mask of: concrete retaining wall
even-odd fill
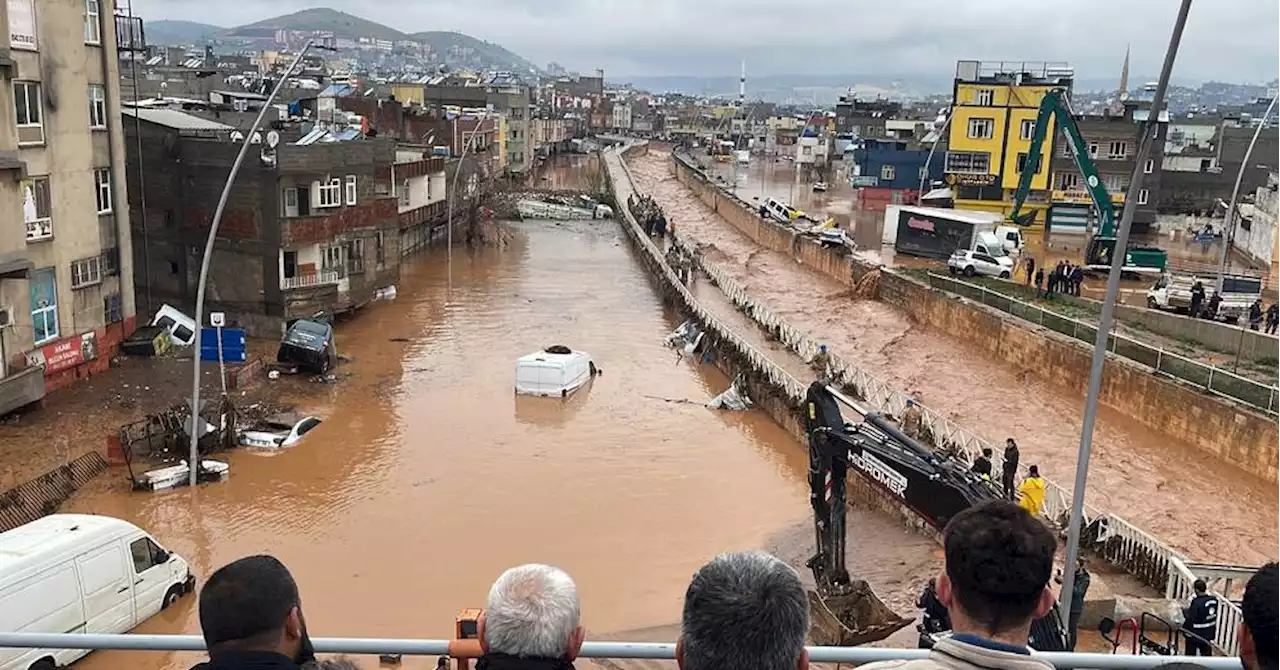
[[[55,512],[60,504],[96,475],[109,467],[100,452],[92,451],[62,466],[0,494],[0,532],[7,531]]]
[[[695,320],[705,331],[704,341],[713,351],[717,368],[731,378],[739,374],[744,375],[748,393],[756,405],[801,444],[807,444],[802,412],[806,385],[785,372],[698,304],[666,264],[661,250],[648,238],[623,204],[618,210],[620,222],[656,289],[666,302],[684,316]],[[852,472],[847,477],[847,495],[852,501],[886,513],[899,520],[908,528],[937,538],[939,534],[914,512],[901,503],[899,498],[869,479]],[[618,203],[624,203],[633,191],[631,176],[614,154],[606,154],[606,162],[612,194]],[[647,152],[647,143],[627,149],[625,156],[632,157]]]
[[[1100,402],[1160,433],[1190,442],[1201,450],[1269,482],[1276,482],[1280,432],[1275,421],[1250,409],[1154,375],[1149,368],[1109,355],[1105,366]],[[891,270],[882,268],[878,298],[907,312],[915,321],[945,332],[978,349],[1039,376],[1052,383],[1084,394],[1087,388],[1093,347],[1068,339],[1024,321],[924,285]],[[829,250],[772,222],[761,219],[749,204],[711,184],[697,168],[678,158],[673,163],[676,178],[731,225],[764,248],[787,254],[811,269],[849,285],[876,267],[836,250]]]
[[[1152,332],[1190,342],[1215,351],[1234,354],[1238,351],[1242,361],[1268,362],[1275,365],[1280,355],[1280,340],[1275,336],[1223,323],[1191,318],[1177,314],[1124,305],[1116,305],[1116,316],[1121,322],[1140,326]]]

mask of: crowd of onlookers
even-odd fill
[[[953,518],[943,532],[945,567],[931,583],[931,591],[953,634],[934,643],[927,659],[868,663],[870,670],[1054,670],[1051,664],[1027,648],[1032,622],[1050,611],[1056,599],[1051,587],[1057,541],[1051,531],[1024,509],[1006,501],[990,501],[965,510]],[[810,626],[809,602],[800,575],[782,560],[763,552],[749,551],[719,555],[696,571],[686,591],[675,657],[681,670],[807,670],[809,660],[805,645]],[[310,642],[299,589],[286,567],[272,556],[260,555],[239,559],[216,571],[201,588],[198,614],[210,659],[193,670],[295,669],[339,670],[356,666],[341,659],[319,661]],[[481,653],[476,670],[571,670],[585,638],[579,595],[573,579],[559,568],[530,563],[506,570],[493,584],[475,627]],[[1251,578],[1243,594],[1240,654],[1245,670],[1277,670],[1277,564],[1271,562]]]

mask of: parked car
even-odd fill
[[[293,422],[294,417],[284,416],[274,416],[265,419],[257,423],[251,428],[242,432],[239,437],[240,445],[265,449],[276,449],[294,446],[305,434],[321,423],[319,418],[308,416]]]
[[[186,560],[164,548],[145,531],[126,521],[104,516],[77,514],[52,514],[0,534],[0,620],[6,633],[51,633],[88,632],[102,634],[124,634],[194,590],[195,579]],[[66,667],[90,652],[82,649],[12,648],[0,650],[0,670]]]
[[[277,356],[277,362],[283,365],[311,371],[321,375],[326,374],[337,361],[337,357],[333,326],[328,323],[311,319],[298,319],[291,323],[280,345]]]
[[[975,275],[992,276],[1007,279],[1011,278],[1013,270],[1013,261],[1007,256],[995,256],[985,253],[961,249],[952,253],[947,262],[949,273],[954,274],[959,273],[970,277]]]

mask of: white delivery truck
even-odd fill
[[[889,205],[885,210],[882,241],[901,253],[946,261],[955,251],[970,251],[992,256],[1012,266],[1013,262],[1007,257],[1023,247],[1021,231],[1014,227],[1001,225],[1003,218],[998,214],[974,211],[900,205]]]
[[[165,549],[148,534],[127,521],[104,516],[56,513],[0,534],[0,632],[112,634],[125,633],[192,591],[196,582],[185,560]],[[87,655],[88,650],[62,649],[0,649],[0,670],[54,670]]]

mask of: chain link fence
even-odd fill
[[[1151,368],[1158,373],[1184,381],[1209,392],[1236,400],[1272,415],[1277,415],[1280,392],[1277,387],[1246,378],[1216,366],[1199,362],[1160,347],[1153,346],[1120,334],[1110,333],[1107,342],[1108,351]],[[1056,313],[984,287],[948,276],[929,272],[928,281],[930,286],[967,298],[1092,345],[1096,342],[1097,330],[1095,325]]]

